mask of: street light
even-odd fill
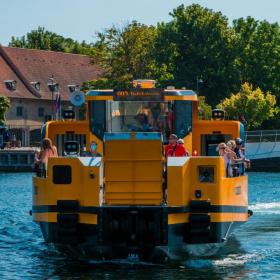
[[[47,84],[49,89],[52,93],[52,120],[54,116],[54,106],[53,102],[54,92],[58,93],[59,89],[59,85],[58,83],[54,83],[54,78],[52,74],[48,79],[48,83]]]
[[[201,77],[196,76],[196,90],[198,95],[199,93],[199,84],[203,84],[204,81],[203,81]]]

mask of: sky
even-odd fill
[[[39,26],[43,26],[48,30],[64,36],[72,38],[79,41],[94,42],[96,32],[101,31],[113,25],[122,26],[128,22],[134,20],[147,24],[155,24],[158,22],[171,20],[169,13],[175,8],[181,4],[189,5],[193,3],[197,3],[205,7],[221,12],[228,17],[230,22],[235,18],[251,16],[257,19],[261,20],[265,19],[271,22],[276,22],[280,23],[280,0],[199,0],[195,1],[179,0],[0,0],[0,7],[1,11],[0,22],[0,44],[4,45],[8,45],[12,36],[18,37],[24,35],[28,32],[35,29]]]

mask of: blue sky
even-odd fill
[[[182,3],[186,5],[197,3],[216,11],[220,11],[228,17],[230,21],[239,17],[246,17],[249,15],[261,20],[265,19],[271,22],[280,22],[280,0],[200,0],[196,1],[178,0],[73,0],[1,0],[0,35],[0,44],[7,45],[10,40],[12,35],[17,36],[25,35],[30,30],[35,29],[39,26],[43,26],[49,30],[65,36],[70,37],[79,41],[84,40],[90,42],[94,40],[94,34],[114,24],[121,26],[131,20],[136,20],[148,24],[154,24],[160,21],[170,21],[169,12]]]

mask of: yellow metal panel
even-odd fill
[[[168,217],[168,224],[179,224],[188,222],[188,220],[189,214],[187,213],[182,213],[180,214],[169,214]]]
[[[34,221],[41,222],[57,222],[57,214],[56,212],[53,212],[49,213],[33,213],[32,216]]]
[[[220,132],[220,134],[225,134],[230,135],[232,139],[234,139],[240,136],[240,122],[236,121],[210,120],[201,120],[197,121],[194,121],[193,126],[192,132],[193,138],[192,140],[193,144],[193,150],[197,150],[199,156],[201,153],[201,135],[213,134],[213,132],[218,133],[216,132]]]
[[[187,161],[184,166],[174,166],[168,167],[167,173],[168,179],[167,178],[168,185],[167,189],[168,197],[168,205],[173,206],[184,206],[189,204],[191,184],[190,176],[191,172],[191,165],[189,161]]]
[[[89,101],[105,100],[113,100],[113,96],[90,96],[86,95],[86,100]]]
[[[33,205],[56,205],[58,200],[78,200],[81,206],[98,206],[99,204],[100,181],[99,174],[99,167],[93,167],[83,166],[77,158],[50,158],[48,166],[48,178],[43,178],[33,177]],[[54,165],[70,165],[72,168],[72,180],[71,184],[63,185],[55,185],[52,180],[52,169]],[[91,178],[91,174],[94,174],[94,178]]]
[[[88,224],[97,224],[97,216],[96,214],[92,214],[80,213],[79,216],[79,223]]]
[[[197,97],[196,95],[190,96],[177,96],[173,95],[175,96],[164,96],[164,100],[166,101],[177,100],[182,100],[193,101],[197,101]]]
[[[173,206],[187,206],[190,200],[198,200],[195,196],[195,191],[200,190],[202,195],[199,200],[209,200],[212,205],[248,206],[248,187],[247,176],[243,176],[232,178],[225,178],[225,172],[224,161],[222,157],[192,157],[186,162],[184,166],[170,166],[167,171],[168,181],[168,205]],[[207,183],[199,182],[199,166],[214,166],[214,178],[215,178],[213,183]]]

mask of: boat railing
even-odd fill
[[[280,130],[261,130],[257,131],[246,131],[245,134],[245,143],[253,143],[272,142],[280,142]]]

